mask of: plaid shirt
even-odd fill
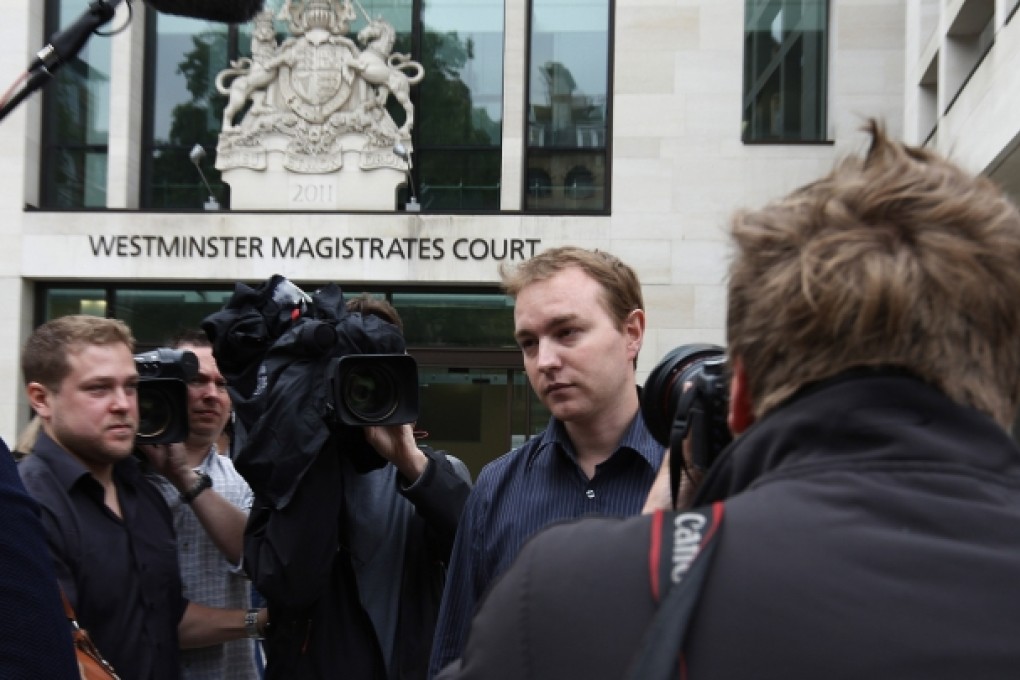
[[[188,600],[215,607],[246,609],[251,606],[250,583],[239,565],[229,563],[206,533],[192,509],[181,502],[179,492],[163,477],[149,474],[149,479],[160,489],[171,510],[174,520],[184,595]],[[244,639],[220,645],[180,651],[182,680],[257,680],[259,675],[255,665],[253,641]],[[249,512],[253,499],[252,491],[227,457],[218,455],[214,445],[197,470],[209,475],[213,482],[213,489],[235,506]]]

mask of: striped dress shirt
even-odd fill
[[[484,466],[469,497],[460,521],[439,616],[430,668],[430,677],[458,657],[463,648],[475,608],[490,583],[508,568],[528,538],[553,522],[595,514],[622,517],[639,513],[663,458],[664,448],[651,437],[639,412],[623,435],[613,455],[598,467],[590,480],[578,465],[575,451],[563,424],[553,417],[543,434]]]

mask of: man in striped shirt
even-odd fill
[[[591,514],[625,516],[639,513],[662,460],[662,448],[649,433],[639,413],[636,362],[646,326],[640,285],[633,269],[609,253],[564,246],[543,252],[516,267],[501,269],[504,290],[515,299],[515,338],[520,346],[530,384],[552,415],[546,431],[483,468],[462,515],[446,584],[430,666],[431,676],[460,656],[475,607],[489,584],[509,566],[528,537],[555,521]]]

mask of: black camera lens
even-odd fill
[[[137,436],[138,442],[147,442],[162,437],[174,423],[177,406],[173,402],[172,395],[165,390],[154,386],[141,387],[138,394],[139,418]]]
[[[404,355],[363,354],[343,356],[338,362],[334,383],[336,410],[341,422],[347,425],[358,426],[415,422],[418,414],[418,398],[417,365],[412,357]]]
[[[385,364],[363,364],[349,373],[343,385],[343,405],[356,417],[368,423],[383,421],[395,412],[399,401],[399,392],[394,373]]]
[[[658,442],[664,446],[670,446],[671,433],[685,385],[694,382],[708,360],[725,357],[723,348],[710,344],[689,344],[677,347],[668,353],[653,369],[645,383],[641,401],[642,416],[649,431]]]

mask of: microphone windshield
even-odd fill
[[[241,23],[252,19],[263,7],[264,0],[146,0],[144,1],[158,12],[217,22],[230,23]]]

